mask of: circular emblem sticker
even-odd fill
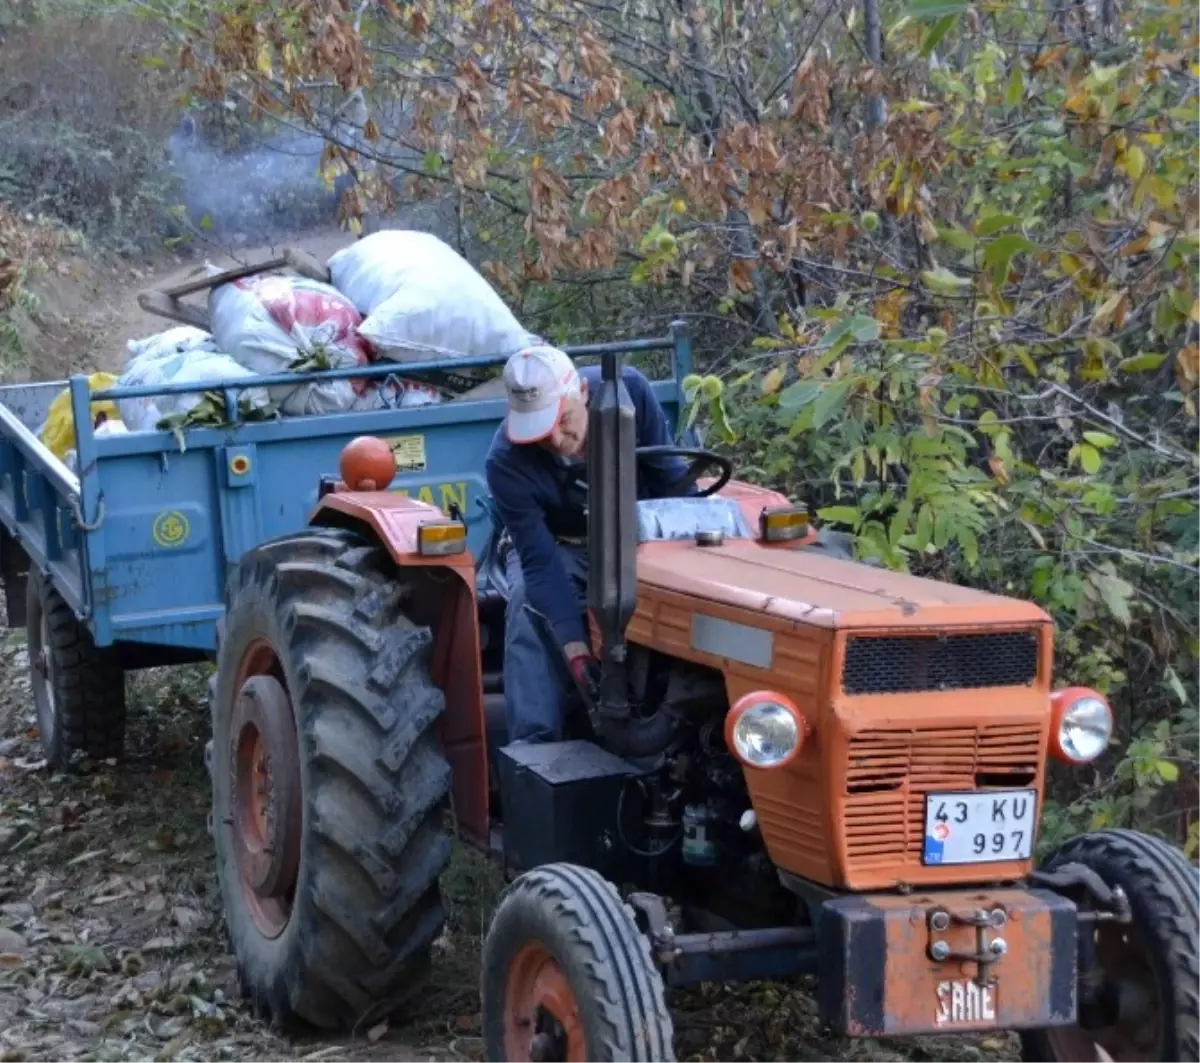
[[[161,547],[168,548],[178,547],[186,541],[190,534],[190,525],[186,516],[178,510],[167,510],[157,516],[152,527],[152,535],[155,543]]]

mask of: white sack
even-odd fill
[[[145,354],[131,360],[119,379],[117,387],[132,387],[242,380],[256,375],[225,354],[195,349],[190,351],[158,357]],[[156,431],[159,420],[170,415],[189,412],[203,400],[204,392],[183,393],[117,400],[122,420],[130,431],[139,432]],[[249,388],[234,393],[239,406],[265,407],[270,402],[264,388]]]
[[[196,327],[182,325],[136,340],[129,340],[126,345],[130,360],[146,356],[154,358],[175,354],[182,354],[194,350],[204,350],[214,352],[218,350],[216,342],[210,333]]]
[[[218,345],[240,364],[259,376],[288,373],[307,359],[317,362],[313,369],[348,368],[369,363],[368,349],[356,331],[361,318],[350,301],[333,287],[307,278],[291,276],[254,276],[220,285],[210,293],[209,304],[213,333]],[[293,415],[316,414],[348,410],[367,389],[368,381],[339,380],[270,388],[270,398],[283,413]]]
[[[395,361],[421,361],[439,358],[509,355],[538,340],[523,328],[492,286],[460,255],[433,234],[412,230],[380,230],[335,253],[328,261],[332,282],[366,318],[357,329],[380,357]]]

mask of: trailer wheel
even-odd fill
[[[520,876],[506,889],[483,944],[481,987],[485,1057],[492,1060],[615,1061],[619,1060],[674,1061],[673,1025],[665,1004],[662,979],[630,908],[623,903],[613,885],[591,869],[560,863],[539,867]]]
[[[332,1029],[373,1022],[396,1009],[429,969],[431,947],[445,924],[438,879],[450,860],[451,841],[440,820],[451,781],[434,727],[444,708],[444,696],[430,679],[431,632],[412,623],[404,613],[405,590],[385,552],[347,531],[313,529],[262,545],[245,555],[228,582],[212,698],[213,831],[226,920],[243,990],[261,1016],[283,1029],[309,1025]]]
[[[28,656],[41,745],[47,765],[55,771],[67,767],[74,752],[81,751],[98,760],[122,757],[126,722],[125,673],[113,648],[97,648],[91,635],[48,579],[32,567],[26,579],[26,624]]]
[[[1120,1060],[1187,1061],[1200,1059],[1198,961],[1200,874],[1178,850],[1160,839],[1134,831],[1113,829],[1083,834],[1065,843],[1047,862],[1048,870],[1074,861],[1096,872],[1111,887],[1120,887],[1129,899],[1133,922],[1096,924],[1094,950],[1104,978],[1096,1020],[1084,1025],[1033,1031],[1022,1034],[1022,1058],[1034,1062]]]

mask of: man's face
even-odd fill
[[[587,392],[587,381],[581,381],[581,396],[566,399],[559,419],[551,433],[540,443],[543,447],[558,456],[575,460],[582,458],[586,451],[586,442],[588,423]]]

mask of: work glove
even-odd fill
[[[580,653],[568,659],[568,666],[573,679],[581,691],[591,701],[596,701],[599,695],[599,690],[601,670],[599,660],[590,653]]]

